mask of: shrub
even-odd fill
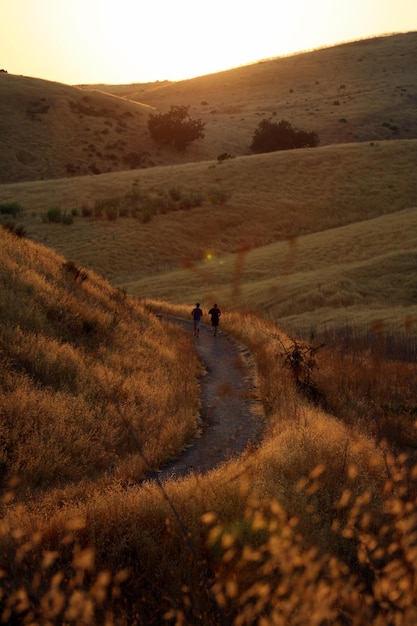
[[[222,162],[225,160],[234,158],[233,156],[226,152],[225,152],[218,155],[217,160],[218,162]]]
[[[171,187],[169,190],[169,194],[171,198],[175,201],[179,201],[181,199],[182,195],[181,189],[179,187],[175,186],[176,187]]]
[[[395,125],[388,122],[384,122],[383,124],[382,122],[382,127],[387,128],[393,132],[397,134],[399,132],[399,128]]]
[[[45,215],[46,219],[45,221],[55,223],[61,223],[62,221],[62,211],[60,207],[50,207],[52,208],[48,209]]]
[[[132,169],[136,169],[145,166],[150,160],[150,156],[149,152],[145,151],[141,152],[137,152],[131,151],[123,156],[123,161]]]
[[[190,209],[201,205],[203,201],[203,197],[201,194],[197,193],[192,193],[190,194],[182,197],[179,203],[179,208],[182,209]]]
[[[204,131],[205,124],[200,120],[193,119],[188,115],[189,106],[171,106],[170,111],[164,114],[151,114],[148,121],[148,129],[152,139],[160,145],[170,145],[179,151],[184,151],[188,145],[197,139],[204,138]]]
[[[278,124],[267,120],[262,120],[258,125],[257,129],[255,130],[250,148],[253,152],[260,153],[308,147],[316,147],[319,143],[318,135],[314,132],[308,132],[301,130],[296,130],[287,120],[281,120]]]
[[[325,344],[315,345],[291,339],[291,343],[287,348],[279,339],[283,351],[284,363],[285,367],[291,371],[297,390],[314,403],[324,403],[324,399],[322,394],[313,378],[313,372],[316,366],[316,354]]]
[[[67,174],[72,176],[76,175],[80,173],[80,166],[72,163],[67,163],[65,167],[66,167]]]
[[[84,269],[77,265],[72,261],[67,261],[62,264],[63,269],[71,275],[72,275],[75,281],[80,280],[81,282],[85,281],[88,277],[87,273]]]
[[[63,212],[60,207],[52,207],[40,216],[44,224],[45,223],[61,223],[65,225],[69,225],[73,224],[74,218],[72,212],[68,213],[67,211]]]
[[[16,202],[2,202],[4,203],[0,203],[0,215],[10,215],[14,217],[16,217],[17,214],[22,211],[22,208],[20,204]]]

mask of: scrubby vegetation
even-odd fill
[[[71,225],[73,222],[73,218],[74,218],[73,214],[66,211],[62,211],[61,207],[57,206],[56,207],[52,207],[47,210],[41,217],[43,222],[48,223],[61,223],[67,225]]]
[[[95,218],[106,218],[110,221],[114,221],[119,217],[132,217],[144,223],[149,223],[156,214],[164,214],[170,211],[183,210],[187,210],[202,205],[205,196],[199,191],[193,191],[185,192],[179,185],[173,186],[168,189],[161,188],[152,190],[152,192],[140,190],[134,183],[131,190],[125,192],[123,196],[115,196],[107,198],[96,199],[94,203],[94,207],[86,212],[84,210],[84,215],[91,215]]]

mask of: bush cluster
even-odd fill
[[[120,217],[133,217],[144,223],[149,222],[157,213],[167,213],[168,211],[183,210],[187,210],[201,205],[204,199],[203,193],[195,192],[184,192],[178,187],[173,187],[167,190],[159,190],[154,193],[149,193],[134,188],[123,195],[107,198],[97,199],[92,210],[84,204],[81,215],[86,216],[92,215],[96,218],[106,217],[108,220],[113,221]]]
[[[319,143],[319,136],[314,132],[310,132],[295,129],[288,121],[282,120],[278,123],[272,122],[268,120],[262,120],[258,125],[257,129],[255,130],[250,148],[254,153],[262,153],[308,147],[316,147]]]
[[[0,203],[0,216],[10,216],[14,218],[16,218],[17,214],[21,212],[22,208],[20,204],[16,202],[2,202],[4,203]]]
[[[198,119],[192,119],[189,115],[189,106],[171,106],[169,113],[159,114],[151,114],[148,121],[148,129],[152,139],[159,145],[170,145],[178,151],[184,151],[188,145],[197,139],[204,138],[204,132],[205,123]]]
[[[44,223],[59,223],[67,225],[71,225],[73,222],[73,217],[72,213],[68,213],[67,211],[63,211],[60,207],[55,206],[50,208],[41,216]]]

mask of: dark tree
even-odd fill
[[[294,129],[288,121],[282,119],[279,123],[275,123],[268,120],[262,120],[259,124],[253,135],[252,143],[250,147],[253,152],[261,153],[307,147],[316,147],[319,143],[318,135],[314,132],[308,132]]]
[[[197,139],[204,138],[204,131],[205,124],[199,119],[193,119],[188,115],[189,106],[171,106],[169,112],[164,114],[151,114],[148,121],[148,129],[153,140],[160,145],[171,145],[179,151],[184,151],[189,144]]]

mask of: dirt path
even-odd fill
[[[210,327],[202,325],[199,338],[194,340],[197,352],[204,364],[207,374],[201,378],[201,417],[202,423],[201,434],[179,459],[157,473],[158,478],[162,480],[170,478],[185,476],[191,472],[204,473],[241,454],[249,445],[256,445],[262,435],[263,421],[263,413],[259,402],[254,400],[255,370],[251,354],[219,330],[215,338]],[[192,336],[192,322],[180,319],[169,318],[170,322],[178,323]],[[165,318],[160,318],[162,324]]]

